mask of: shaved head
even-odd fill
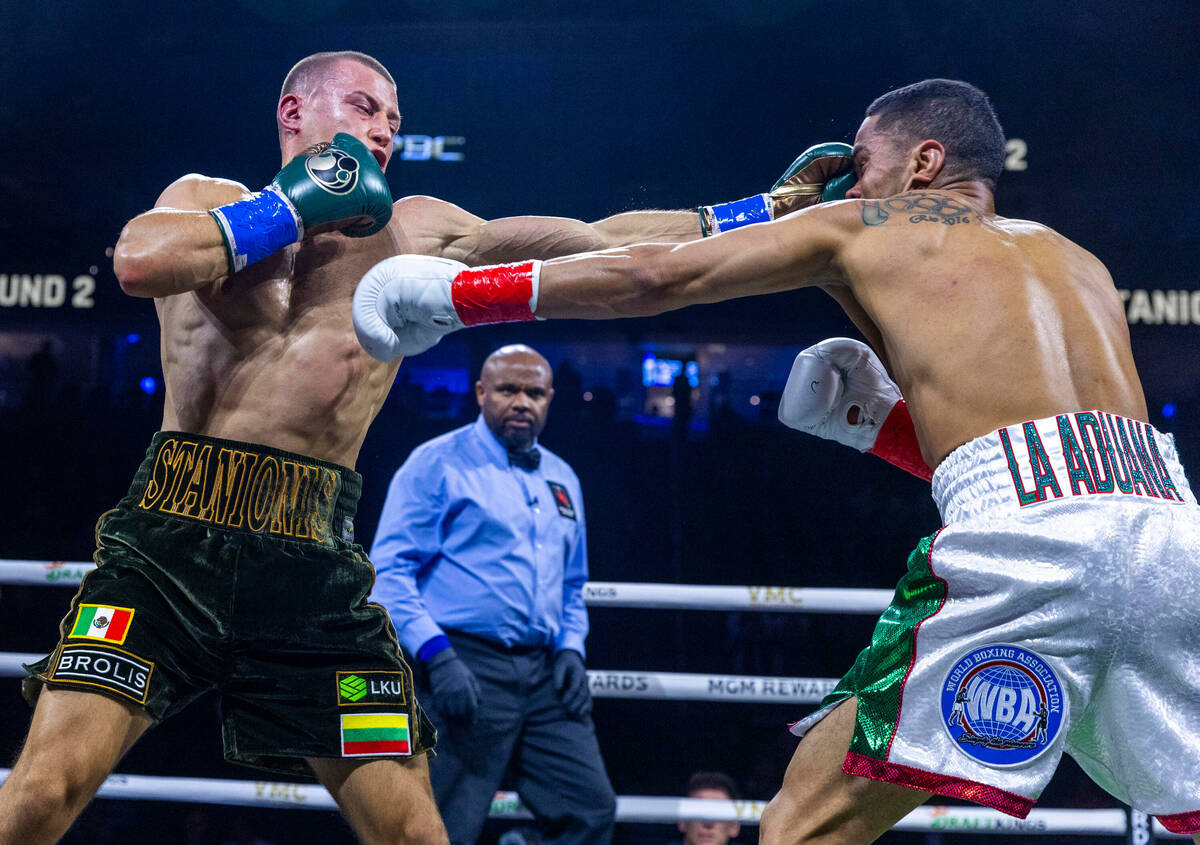
[[[552,371],[547,360],[538,352],[530,346],[523,344],[510,344],[499,348],[492,352],[485,360],[481,369],[480,378],[493,375],[502,363],[515,356],[525,358],[524,363],[535,366],[540,364],[548,373]]]
[[[335,52],[322,52],[310,55],[302,59],[294,65],[285,78],[280,94],[280,98],[289,94],[297,94],[304,97],[309,96],[329,75],[338,62],[345,60],[355,61],[380,74],[395,88],[395,81],[387,69],[377,60],[366,54],[354,51],[337,51]]]

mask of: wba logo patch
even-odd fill
[[[340,671],[336,673],[337,701],[339,706],[356,706],[403,705],[407,704],[408,679],[405,673],[393,671],[363,670],[361,671]]]
[[[1052,746],[1061,728],[1066,707],[1066,694],[1055,672],[1045,660],[1032,651],[1014,645],[996,644],[976,648],[961,657],[948,674],[942,687],[941,702],[944,726],[960,750],[968,756],[987,765],[1002,767],[1017,766],[1033,760]]]

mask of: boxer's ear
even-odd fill
[[[299,130],[301,123],[302,100],[300,96],[294,93],[288,93],[281,98],[277,107],[277,121],[282,128],[294,132]]]
[[[914,150],[915,170],[911,178],[911,187],[916,188],[928,188],[942,171],[946,161],[946,152],[944,147],[939,141],[928,139],[921,142]]]

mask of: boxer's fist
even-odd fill
[[[371,356],[385,362],[420,353],[434,346],[446,334],[464,326],[455,309],[451,288],[452,280],[467,267],[460,262],[438,257],[414,255],[399,255],[383,260],[367,272],[359,283],[354,294],[352,309],[355,330],[360,343]]]
[[[847,338],[831,338],[805,349],[796,356],[781,398],[778,414],[780,421],[792,428],[847,445],[864,452],[873,448],[882,426],[901,396],[899,389],[887,374],[880,360],[866,344]]]
[[[713,235],[752,224],[769,221],[819,202],[844,199],[846,193],[856,182],[853,166],[852,148],[845,143],[829,142],[811,146],[799,156],[775,183],[770,192],[730,202],[698,208],[703,236]]]
[[[339,229],[346,236],[363,237],[376,233],[389,222],[392,211],[392,200],[389,187],[380,165],[364,144],[349,134],[337,133],[332,141],[313,146],[291,160],[275,177],[271,186],[285,197],[302,221],[305,232]]]
[[[856,182],[853,166],[853,150],[849,145],[837,142],[829,142],[815,145],[802,152],[770,189],[769,195],[774,207],[774,216],[778,217],[819,202],[844,199],[846,193]]]

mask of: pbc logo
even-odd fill
[[[348,154],[340,150],[326,148],[309,155],[305,163],[305,169],[310,178],[326,191],[336,195],[345,195],[354,189],[358,180],[358,161]]]
[[[1053,669],[1036,653],[1017,646],[998,644],[977,648],[961,657],[948,674],[942,686],[941,703],[944,726],[961,751],[971,758],[988,765],[1002,767],[1022,765],[1038,757],[1052,745],[1061,728],[1065,709],[1065,691]]]
[[[571,501],[567,490],[564,485],[553,481],[547,481],[548,485],[551,491],[553,499],[559,513],[563,516],[576,521],[576,513]]]
[[[407,701],[407,676],[402,672],[366,670],[355,672],[336,672],[338,706],[371,705],[389,704],[394,705],[404,705]]]

